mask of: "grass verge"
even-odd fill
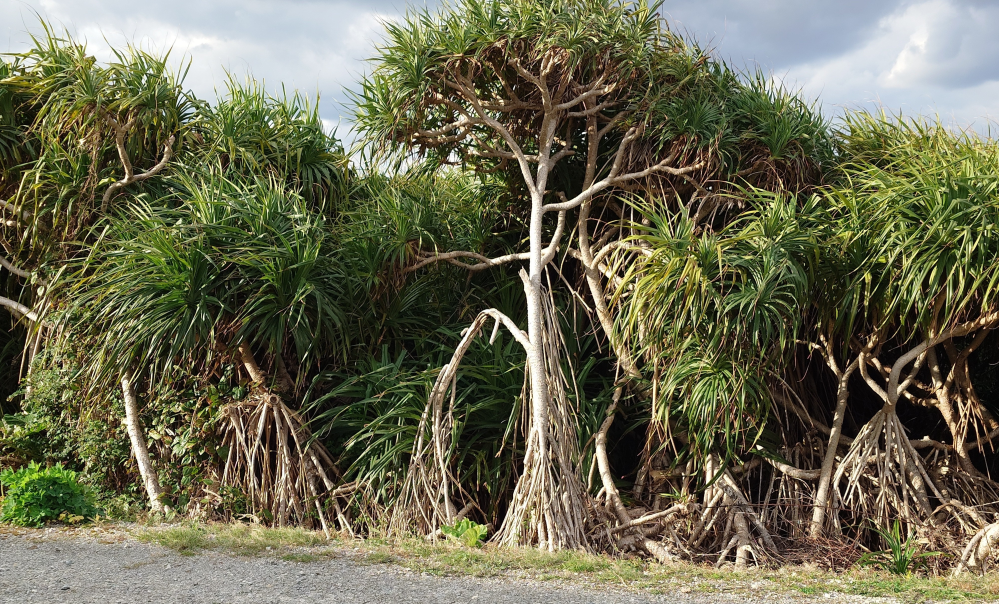
[[[140,542],[154,543],[176,551],[184,555],[192,555],[204,550],[218,550],[240,556],[252,556],[275,550],[316,546],[327,543],[323,534],[299,528],[269,528],[239,524],[186,524],[182,525],[143,528],[133,532],[135,536]]]
[[[174,526],[141,528],[132,531],[140,541],[162,545],[186,555],[192,555],[205,549],[240,555],[274,555],[290,562],[309,563],[339,557],[371,564],[390,564],[437,576],[514,577],[541,580],[569,580],[607,587],[620,587],[659,593],[683,592],[744,594],[755,596],[799,593],[808,596],[843,594],[892,598],[900,602],[999,602],[999,575],[994,572],[982,578],[966,574],[959,578],[892,575],[869,568],[856,568],[838,574],[803,566],[786,566],[775,569],[758,569],[741,573],[685,562],[662,565],[639,559],[571,552],[549,553],[531,549],[501,548],[490,545],[482,548],[470,548],[447,542],[431,543],[421,539],[337,539],[327,542],[322,534],[297,528],[269,528],[229,524],[187,524]]]

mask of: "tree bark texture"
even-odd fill
[[[121,385],[123,394],[125,410],[125,422],[131,444],[132,451],[137,463],[138,469],[150,501],[151,508],[154,513],[164,513],[170,511],[169,507],[162,502],[162,490],[146,444],[145,435],[141,425],[137,398],[131,373],[126,373],[121,378]]]

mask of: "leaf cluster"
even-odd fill
[[[444,526],[440,528],[444,535],[468,547],[481,547],[483,544],[488,533],[488,527],[465,518],[451,526]]]
[[[34,45],[0,70],[0,111],[15,118],[15,128],[20,131],[20,144],[1,144],[12,163],[4,162],[5,176],[14,193],[9,202],[18,219],[4,227],[3,236],[7,249],[17,251],[20,265],[31,267],[64,259],[90,237],[90,228],[109,209],[98,202],[107,185],[121,177],[123,163],[116,145],[116,124],[126,130],[122,143],[131,164],[140,171],[155,163],[169,137],[179,135],[193,114],[197,101],[183,89],[183,75],[170,68],[169,54],[157,56],[132,46],[113,50],[114,57],[108,64],[101,64],[67,33],[60,35],[42,21],[43,35],[32,37]]]
[[[895,520],[889,529],[873,525],[873,529],[881,538],[889,549],[864,553],[858,561],[859,566],[872,566],[896,575],[908,576],[925,566],[928,558],[945,555],[941,552],[921,552],[917,541],[912,533],[903,538],[900,521]]]
[[[280,95],[275,96],[269,93],[262,82],[249,78],[242,83],[230,75],[226,82],[226,94],[213,106],[201,104],[192,128],[199,135],[193,150],[199,161],[210,165],[216,164],[238,173],[273,177],[283,182],[310,202],[324,206],[347,196],[351,175],[346,154],[333,134],[327,132],[318,112],[319,96],[313,101],[297,91],[289,93],[282,87]]]
[[[113,381],[126,369],[148,370],[154,382],[164,378],[177,361],[190,361],[202,366],[210,365],[215,350],[230,350],[245,340],[261,348],[266,354],[281,355],[288,348],[303,367],[346,346],[343,310],[337,299],[342,289],[331,257],[336,246],[322,216],[311,210],[302,198],[269,179],[246,183],[229,180],[214,170],[200,174],[177,176],[176,206],[136,199],[127,218],[113,221],[86,260],[81,263],[67,293],[81,314],[72,317],[79,336],[93,342],[94,378]]]
[[[8,489],[0,512],[0,521],[22,526],[37,527],[59,520],[75,521],[94,517],[97,513],[92,494],[77,480],[76,472],[65,469],[60,463],[50,467],[44,467],[37,463],[31,463],[27,467],[16,470],[7,469],[0,472],[0,482]]]
[[[938,122],[904,119],[866,113],[850,113],[842,127],[842,160],[838,183],[827,196],[835,233],[829,244],[840,254],[828,254],[831,278],[843,279],[841,301],[828,311],[849,331],[858,320],[902,338],[980,316],[996,308],[996,294],[999,289],[999,225],[999,146],[970,132],[953,132]]]
[[[639,171],[671,155],[679,166],[704,161],[706,167],[688,178],[711,190],[733,177],[762,186],[806,187],[820,179],[820,170],[833,160],[833,145],[825,119],[810,105],[760,72],[743,77],[693,43],[670,31],[658,4],[609,0],[562,0],[540,4],[526,1],[464,0],[435,13],[429,10],[412,12],[401,22],[387,24],[387,40],[378,50],[373,71],[363,79],[355,99],[355,123],[366,140],[377,148],[404,154],[412,149],[438,163],[460,162],[480,171],[501,171],[516,185],[520,169],[504,155],[515,144],[528,155],[540,153],[537,142],[543,126],[557,128],[559,139],[569,143],[572,154],[552,177],[568,196],[579,190],[590,134],[582,106],[559,110],[553,108],[593,89],[591,110],[612,133],[600,141],[600,164],[605,171],[628,128],[637,127],[640,135],[626,157],[626,171]],[[645,186],[689,196],[697,190],[679,178],[664,185],[654,179]],[[502,125],[512,140],[499,132],[494,124]]]
[[[813,264],[820,242],[813,227],[820,215],[819,198],[813,198],[801,208],[795,198],[754,190],[757,209],[747,213],[718,233],[698,229],[685,213],[663,214],[646,209],[644,215],[650,226],[642,227],[633,240],[651,251],[630,266],[620,290],[622,305],[618,323],[623,335],[641,352],[656,375],[659,401],[653,411],[653,422],[664,429],[675,419],[687,433],[691,448],[702,455],[720,448],[730,456],[744,450],[759,437],[769,411],[771,389],[804,326],[802,308],[808,306],[813,285]]]

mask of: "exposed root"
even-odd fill
[[[458,513],[453,500],[454,494],[461,494],[460,487],[449,470],[452,442],[452,432],[454,404],[457,395],[456,388],[458,370],[463,357],[490,318],[494,318],[498,328],[500,320],[487,311],[483,311],[466,330],[449,363],[443,367],[437,378],[421,418],[409,468],[399,497],[390,520],[390,530],[402,534],[412,531],[425,535],[436,535],[442,526],[454,524]],[[449,393],[450,406],[445,413],[444,405]]]
[[[982,574],[986,573],[988,562],[999,554],[999,523],[994,523],[983,528],[973,537],[966,547],[958,564],[954,571],[954,576],[960,575],[965,569]]]
[[[675,556],[666,542],[657,541],[651,538],[667,528],[666,524],[676,516],[692,511],[696,506],[682,503],[676,504],[665,510],[642,515],[633,519],[624,504],[611,474],[606,445],[608,431],[613,423],[623,390],[619,386],[615,391],[612,404],[607,411],[607,416],[595,436],[595,464],[598,468],[603,487],[600,494],[605,495],[609,528],[605,532],[609,546],[621,549],[635,548],[643,551],[661,563],[666,563],[674,560]],[[671,527],[670,530],[674,540],[679,546],[679,541]],[[626,535],[617,538],[622,532]],[[651,529],[645,525],[654,525]]]
[[[771,471],[767,487],[760,501],[767,505],[761,512],[761,518],[770,529],[795,540],[809,537],[815,515],[816,483],[821,483],[823,472],[822,464],[825,457],[825,439],[819,437],[817,433],[809,433],[803,441],[781,452],[790,465],[770,460],[766,460],[776,471]],[[839,533],[838,514],[827,515],[823,514],[822,521],[830,526],[834,532]],[[830,492],[830,499],[835,499],[836,492]]]
[[[929,498],[931,494],[941,500],[945,499],[927,473],[923,460],[910,443],[904,427],[896,415],[893,405],[886,405],[862,428],[834,475],[833,485],[838,488],[843,478],[848,478],[840,493],[843,506],[852,507],[856,516],[873,520],[884,527],[896,518],[915,527],[935,520]]]
[[[334,466],[330,455],[319,442],[311,442],[311,436],[301,417],[286,406],[279,396],[268,392],[256,392],[243,401],[227,406],[223,411],[226,421],[223,428],[222,447],[229,449],[220,484],[233,487],[247,496],[254,518],[280,526],[296,523],[311,524],[315,518],[326,533],[330,535],[330,526],[320,499],[338,494],[337,487],[326,471]],[[349,525],[340,512],[341,530],[349,530]]]
[[[716,567],[725,563],[730,553],[734,553],[735,568],[739,570],[746,569],[750,562],[760,564],[766,551],[776,553],[777,547],[769,531],[727,468],[723,468],[717,456],[710,455],[705,468],[705,478],[709,486],[705,490],[704,499],[707,503],[689,538],[692,548],[699,548],[707,542],[721,548]]]
[[[559,361],[564,358],[561,335],[550,298],[545,297],[543,307],[543,349],[549,397],[547,427],[532,420],[528,428],[523,473],[517,483],[505,518],[494,539],[502,545],[520,546],[533,545],[552,551],[563,549],[591,550],[586,527],[591,515],[583,483],[580,479],[578,465],[580,456],[575,419],[565,391],[566,381]],[[525,383],[532,377],[525,374]]]

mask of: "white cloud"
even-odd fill
[[[834,114],[845,107],[885,105],[889,110],[941,115],[960,124],[983,123],[982,117],[999,116],[999,36],[993,31],[999,22],[999,3],[994,0],[706,0],[667,0],[664,10],[676,29],[689,31],[735,65],[767,68],[811,98],[820,97],[826,110]],[[339,135],[347,136],[344,87],[355,87],[386,21],[399,19],[409,3],[404,0],[187,0],[139,4],[126,0],[0,0],[0,50],[22,51],[29,41],[24,29],[39,30],[32,10],[87,39],[91,53],[106,59],[112,46],[129,40],[152,50],[172,47],[176,60],[188,55],[193,60],[187,83],[201,98],[214,99],[214,90],[224,88],[225,68],[240,77],[249,72],[273,88],[281,85],[323,95],[319,110],[328,124],[339,124]]]
[[[373,44],[385,19],[395,18],[395,14],[384,10],[386,3],[308,0],[279,2],[260,0],[184,0],[140,6],[121,0],[25,0],[13,6],[0,1],[0,50],[22,51],[30,41],[25,28],[36,33],[39,29],[33,10],[59,27],[66,26],[74,36],[87,42],[89,51],[102,61],[111,58],[111,47],[119,47],[129,42],[148,50],[164,51],[172,48],[173,60],[192,59],[186,83],[199,97],[214,100],[216,90],[224,90],[227,70],[240,79],[247,74],[266,81],[271,90],[284,84],[289,90],[297,89],[311,95],[322,94],[320,110],[325,120],[338,123],[342,111],[339,103],[345,100],[344,88],[354,85],[365,66],[362,60],[374,53]]]
[[[972,125],[981,130],[986,129],[990,118],[999,116],[999,39],[985,31],[999,21],[999,6],[963,3],[958,0],[930,0],[900,4],[894,11],[881,17],[865,38],[855,45],[837,54],[819,57],[810,61],[795,61],[794,56],[782,57],[772,68],[792,86],[800,86],[807,97],[820,98],[827,112],[835,114],[846,108],[884,108],[893,113],[939,115],[946,121],[961,127]]]

